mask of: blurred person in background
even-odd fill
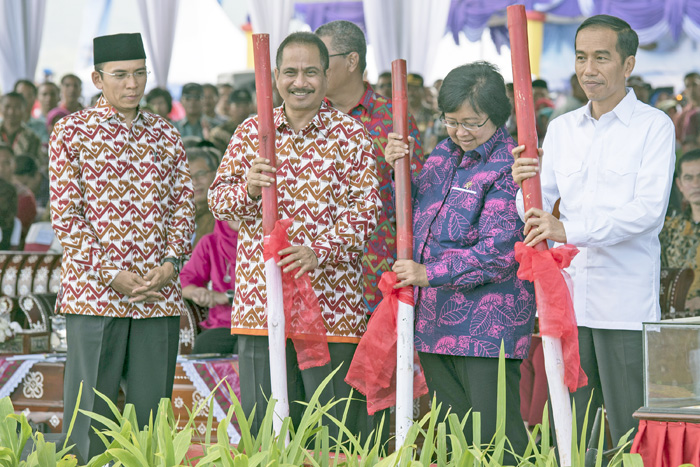
[[[223,154],[226,150],[232,136],[239,125],[255,111],[250,92],[244,89],[232,91],[229,95],[228,120],[211,131],[209,139]]]
[[[169,121],[170,121],[169,116],[172,110],[172,96],[167,89],[157,87],[150,90],[145,98],[148,106],[153,112]]]
[[[59,105],[67,109],[71,113],[81,110],[84,108],[80,101],[82,94],[82,80],[77,76],[73,74],[67,74],[62,77],[60,84],[61,98]]]
[[[216,112],[216,108],[219,98],[219,92],[216,86],[209,84],[204,84],[202,87],[202,97],[203,117],[208,123],[208,127],[211,129],[225,122],[226,118],[217,114]]]

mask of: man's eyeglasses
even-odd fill
[[[344,56],[348,55],[353,52],[351,51],[347,51],[349,52],[339,53],[329,55],[329,59],[330,58],[337,56]]]
[[[448,120],[443,116],[441,119],[442,123],[448,128],[454,129],[460,126],[467,131],[474,132],[483,127],[489,120],[489,116],[482,124],[469,124]]]
[[[138,80],[145,79],[150,73],[150,71],[146,69],[141,69],[143,70],[138,70],[132,73],[124,72],[121,71],[114,73],[107,72],[103,70],[98,70],[102,73],[113,77],[117,80],[121,81],[126,79],[131,76]]]

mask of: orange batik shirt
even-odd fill
[[[288,124],[282,107],[274,109],[274,123],[276,131],[277,185],[279,218],[293,218],[293,224],[288,234],[291,245],[308,245],[316,254],[319,266],[310,275],[313,288],[317,295],[326,327],[329,342],[358,342],[366,328],[366,307],[362,298],[362,253],[376,225],[381,204],[371,138],[361,123],[323,103],[318,113],[304,129],[297,133]],[[258,156],[257,117],[252,117],[239,126],[232,138],[209,193],[209,205],[215,216],[223,220],[240,220],[236,267],[236,287],[232,316],[232,332],[239,334],[266,335],[266,290],[263,254],[262,202],[248,197],[246,176],[254,158]]]
[[[183,307],[179,279],[175,278],[161,290],[163,300],[152,303],[129,303],[127,298],[108,286],[120,271],[130,271],[142,276],[159,265],[164,257],[183,258],[190,254],[194,225],[193,191],[186,158],[179,134],[169,122],[151,113],[140,111],[129,129],[122,116],[101,96],[96,106],[70,115],[57,123],[50,141],[51,218],[55,233],[63,248],[61,288],[57,305],[63,313],[117,317],[147,318],[179,315]]]

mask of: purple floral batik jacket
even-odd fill
[[[501,126],[486,143],[467,153],[448,138],[440,143],[430,155],[418,177],[413,182],[414,260],[425,265],[430,287],[418,288],[416,303],[415,346],[418,352],[463,356],[498,358],[501,340],[503,340],[506,358],[522,359],[527,356],[535,317],[534,289],[531,283],[518,279],[516,275],[518,266],[514,254],[514,244],[523,239],[523,225],[518,216],[515,201],[517,186],[511,175],[512,158],[511,150],[516,145],[505,129]]]

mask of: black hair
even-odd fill
[[[62,77],[60,81],[60,82],[62,86],[67,79],[72,79],[77,80],[78,84],[82,86],[82,81],[77,75],[73,74],[67,74]],[[97,66],[100,66],[104,64],[98,64],[94,66],[97,70]]]
[[[536,79],[532,81],[532,87],[535,88],[542,88],[546,90],[548,90],[548,85],[545,79]]]
[[[0,100],[4,102],[7,98],[12,98],[20,100],[26,107],[27,103],[26,100],[22,94],[18,92],[12,91],[3,95]]]
[[[682,175],[682,164],[687,162],[691,162],[700,160],[700,149],[694,149],[687,152],[680,157],[677,164],[677,176],[679,179]]]
[[[13,90],[18,93],[18,87],[21,85],[25,85],[30,87],[33,91],[36,96],[37,92],[37,86],[31,81],[27,79],[20,79],[15,82]]]
[[[315,34],[308,32],[296,32],[287,36],[278,47],[276,55],[276,66],[279,71],[282,63],[283,52],[286,47],[293,44],[312,45],[317,47],[319,51],[322,70],[326,72],[329,66],[329,56],[327,48],[321,39]]]
[[[494,65],[484,61],[478,61],[452,69],[445,78],[438,94],[438,105],[442,113],[456,112],[466,101],[476,112],[485,113],[496,127],[500,127],[505,124],[511,113],[511,105],[506,93],[505,84],[503,78]]]
[[[218,153],[215,149],[208,147],[195,147],[197,148],[187,149],[186,154],[188,159],[188,163],[191,164],[196,160],[204,160],[210,170],[215,171],[218,167],[220,162]]]
[[[172,112],[172,96],[168,90],[163,88],[156,87],[150,90],[148,94],[145,97],[146,103],[151,104],[154,100],[158,98],[162,98],[166,101],[168,108],[168,113]]]
[[[211,89],[214,93],[217,98],[219,97],[219,92],[216,86],[207,83],[202,85],[202,89],[203,91],[206,89]]]
[[[635,56],[639,43],[638,35],[631,27],[628,23],[621,19],[610,15],[596,15],[588,18],[579,26],[576,32],[575,41],[579,32],[584,29],[592,27],[600,27],[613,30],[617,35],[617,40],[616,49],[620,55],[623,62],[630,56]]]
[[[320,37],[330,37],[332,45],[336,49],[337,53],[347,53],[356,52],[359,57],[359,69],[360,73],[364,73],[366,66],[366,51],[367,49],[365,36],[362,30],[355,24],[351,22],[342,20],[328,22],[316,29],[315,34]]]

